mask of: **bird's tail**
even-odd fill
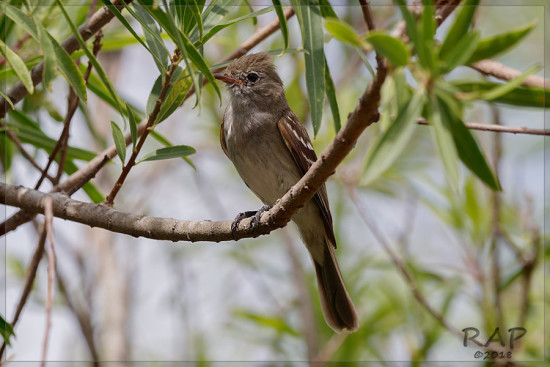
[[[347,291],[341,275],[332,244],[325,242],[323,260],[322,264],[313,259],[317,280],[321,304],[324,316],[327,323],[335,332],[353,332],[357,330],[358,326],[358,322],[356,312],[350,297]]]

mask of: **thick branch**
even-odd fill
[[[89,20],[79,27],[79,32],[84,41],[89,39],[112,19],[115,15],[105,6],[104,6],[94,14]],[[28,93],[24,86],[21,82],[17,82],[8,92],[7,95],[14,105],[23,99]],[[81,48],[75,35],[71,35],[60,45],[70,54]],[[43,61],[31,69],[31,76],[34,86],[38,85],[41,82],[44,69],[44,65]],[[2,97],[0,97],[0,118],[3,118],[11,108],[7,101]],[[119,10],[123,10],[123,5],[118,1],[112,2]],[[130,3],[134,0],[125,0],[127,4]]]
[[[272,209],[264,214],[256,230],[249,229],[250,219],[243,220],[234,234],[231,230],[231,221],[214,222],[208,221],[179,221],[174,219],[149,217],[117,211],[107,206],[80,202],[61,194],[52,194],[54,216],[116,232],[156,239],[178,241],[225,241],[266,234],[277,228],[285,226],[295,212],[311,198],[355,145],[358,138],[366,127],[378,120],[378,104],[380,97],[380,89],[386,75],[386,69],[382,68],[368,87],[355,110],[349,116],[348,121],[318,160],[304,176],[288,193],[284,195]],[[19,186],[0,183],[0,203],[18,207],[28,212],[37,213],[44,213],[44,199],[51,195]]]

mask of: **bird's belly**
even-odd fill
[[[301,176],[294,162],[283,141],[277,141],[276,138],[283,139],[278,136],[273,139],[262,139],[257,137],[252,141],[248,140],[245,144],[238,149],[233,149],[229,148],[233,163],[242,179],[251,190],[267,205],[274,205],[277,200],[281,197],[299,180]]]

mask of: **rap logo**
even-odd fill
[[[468,341],[473,341],[477,346],[487,347],[494,342],[498,342],[502,347],[506,347],[505,341],[502,336],[499,327],[496,328],[492,334],[485,343],[478,341],[477,338],[481,332],[476,328],[472,327],[468,327],[461,330],[464,333],[463,346],[466,347],[468,346]],[[514,350],[514,342],[521,338],[526,334],[527,330],[522,327],[516,327],[508,329],[509,337],[509,348]]]

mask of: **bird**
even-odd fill
[[[240,57],[227,66],[224,74],[214,74],[215,78],[224,82],[229,90],[230,100],[225,110],[220,130],[220,142],[223,151],[233,164],[245,184],[265,205],[258,211],[240,213],[233,222],[232,230],[236,230],[239,222],[246,217],[254,216],[251,225],[257,224],[263,212],[270,209],[308,170],[317,158],[306,129],[291,109],[286,98],[283,83],[277,72],[269,53],[261,52]],[[308,251],[314,266],[322,310],[327,324],[337,333],[344,332],[350,333],[356,331],[358,327],[357,314],[342,277],[335,254],[336,244],[326,187],[323,185],[310,201],[296,212],[292,219],[297,226],[302,240]]]

